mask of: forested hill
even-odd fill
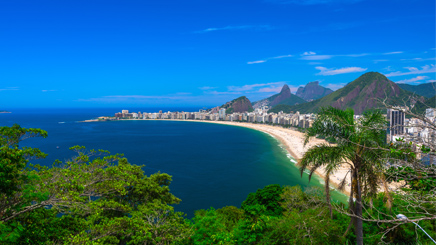
[[[431,82],[433,83],[428,83],[416,85],[402,84],[398,84],[399,87],[403,89],[414,93],[421,96],[428,98],[434,97],[436,94],[436,82]]]
[[[226,114],[230,114],[235,112],[249,112],[253,111],[252,103],[250,101],[247,97],[243,96],[241,96],[221,106],[220,108],[225,108],[226,110]]]
[[[401,105],[405,99],[412,95],[412,93],[402,89],[395,83],[389,80],[387,77],[380,73],[376,72],[369,72],[362,75],[342,88],[320,99],[305,103],[289,107],[289,111],[299,111],[302,113],[316,113],[320,107],[331,106],[342,109],[353,108],[356,114],[361,114],[366,110],[379,107],[380,105],[378,100],[382,100],[387,99],[387,102],[394,105]]]

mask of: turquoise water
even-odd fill
[[[170,186],[171,192],[183,201],[175,206],[175,210],[184,212],[191,218],[197,209],[218,208],[231,205],[239,207],[249,193],[270,184],[312,186],[322,186],[323,181],[316,176],[309,184],[307,173],[301,178],[298,169],[294,164],[295,160],[290,157],[277,140],[265,133],[242,127],[208,123],[177,121],[127,121],[82,123],[78,121],[102,115],[109,115],[120,110],[115,109],[85,110],[30,110],[15,111],[11,114],[0,114],[0,126],[10,126],[14,123],[18,123],[25,127],[37,127],[48,131],[49,137],[45,139],[29,139],[22,143],[28,146],[37,147],[50,155],[45,159],[32,162],[49,166],[57,159],[64,160],[74,155],[67,149],[74,145],[83,145],[90,149],[104,149],[114,153],[124,153],[131,164],[146,165],[144,170],[148,175],[158,171],[167,173],[173,176],[173,181]],[[342,201],[346,199],[345,195],[335,193],[332,198]]]

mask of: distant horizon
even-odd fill
[[[132,108],[136,110],[143,108],[144,109],[156,109],[160,108],[173,109],[187,108],[185,109],[210,109],[221,105],[223,104],[216,105],[218,104],[202,105],[190,105],[170,104],[166,105],[164,104],[156,105],[158,104],[153,105],[147,104],[149,105],[120,105],[104,104],[98,106],[96,105],[92,107],[67,106],[51,106],[41,107],[37,106],[31,107],[33,106],[23,107],[9,107],[9,110],[17,110],[48,109],[104,109],[128,108]],[[237,95],[229,100],[235,99],[242,96],[247,96],[245,95]],[[316,82],[320,81],[313,81],[299,87],[304,87],[309,83]],[[413,86],[418,86],[422,84],[407,84]],[[7,110],[6,106],[5,108],[0,108],[0,110]],[[291,91],[292,94],[296,95],[296,91],[293,92]],[[284,84],[279,88],[283,88],[282,87],[288,84]],[[432,81],[428,83],[435,83],[436,81]],[[266,97],[258,99],[261,100],[267,98]],[[350,82],[343,85],[345,86],[349,84]],[[333,90],[335,91],[343,87]],[[274,93],[275,95],[281,91]],[[252,103],[256,101],[250,100]],[[398,84],[405,84],[403,83],[395,83]],[[249,99],[251,98],[246,97]],[[118,110],[124,110],[120,109]]]

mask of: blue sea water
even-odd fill
[[[301,178],[298,169],[277,140],[267,134],[247,128],[209,123],[177,121],[154,121],[150,120],[138,121],[89,122],[85,123],[79,121],[105,115],[112,115],[122,109],[115,108],[94,109],[18,109],[9,114],[0,114],[0,126],[11,126],[16,123],[28,128],[40,128],[48,131],[48,138],[34,138],[24,141],[22,145],[37,147],[50,155],[46,159],[33,161],[42,165],[51,166],[55,159],[64,160],[75,154],[67,149],[75,145],[82,145],[89,149],[101,149],[108,150],[112,153],[123,153],[132,164],[145,165],[144,170],[147,175],[160,171],[171,175],[173,179],[170,189],[173,194],[183,201],[174,207],[176,211],[182,211],[192,218],[195,210],[228,206],[239,206],[249,193],[270,184],[310,186],[322,186],[322,180],[315,176],[309,184],[307,173]],[[166,108],[172,111],[193,111],[199,108]],[[336,192],[332,197],[343,202],[345,195]],[[134,111],[157,112],[158,108],[134,109]]]

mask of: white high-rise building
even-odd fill
[[[225,108],[221,108],[219,111],[219,119],[223,119],[224,120],[226,116],[226,109]]]

